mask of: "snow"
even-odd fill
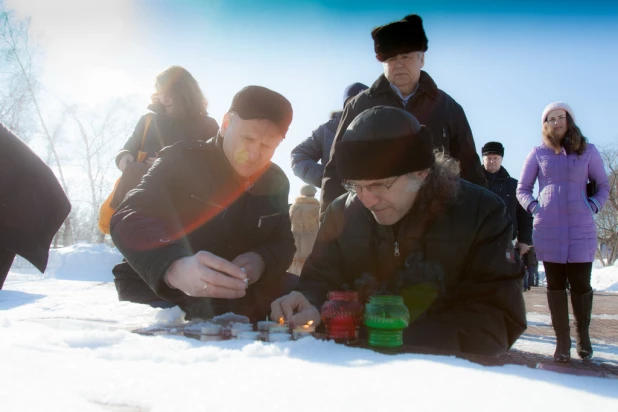
[[[310,338],[292,342],[272,343],[241,341],[204,342],[186,337],[173,335],[145,336],[130,332],[136,328],[181,325],[184,314],[178,308],[162,309],[118,301],[111,274],[111,267],[122,259],[115,250],[104,245],[79,245],[52,251],[49,270],[42,276],[18,258],[0,294],[0,398],[3,411],[225,411],[233,410],[358,411],[397,410],[431,411],[446,410],[468,411],[574,410],[618,410],[618,380],[568,375],[520,366],[486,367],[453,357],[410,354],[388,355]],[[618,267],[594,268],[593,278],[599,276],[608,291],[618,291]],[[553,340],[519,339],[516,348],[553,354]],[[595,355],[618,361],[618,347],[595,343]],[[537,325],[548,324],[549,318],[530,309],[529,320]]]

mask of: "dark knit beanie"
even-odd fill
[[[435,163],[431,131],[425,126],[421,125],[413,115],[402,109],[385,106],[376,106],[364,111],[356,117],[346,130],[340,142],[336,142],[336,165],[339,176],[343,180],[375,180],[404,175],[416,171],[427,169]]]
[[[350,85],[344,90],[343,103],[344,108],[345,108],[346,102],[368,88],[369,87],[364,84],[359,82],[357,82]]]
[[[496,154],[502,156],[500,157],[504,157],[504,149],[503,145],[499,142],[487,142],[482,148],[482,156],[484,156],[490,154]]]
[[[374,41],[374,47],[377,58],[381,63],[399,54],[417,51],[425,52],[428,48],[428,40],[425,33],[422,20],[420,16],[414,14],[406,16],[403,20],[392,22],[388,24],[374,28],[371,33]]]
[[[236,112],[243,120],[264,119],[268,119],[275,123],[279,128],[285,137],[293,117],[293,112],[291,104],[284,96],[270,89],[260,86],[251,85],[245,87],[238,92],[233,98],[231,106],[228,112]]]

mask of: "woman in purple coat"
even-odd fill
[[[557,343],[554,358],[556,362],[569,362],[571,345],[566,287],[569,281],[576,329],[577,353],[583,359],[590,359],[593,353],[589,333],[592,304],[591,272],[597,246],[596,230],[593,215],[599,212],[609,196],[609,184],[601,157],[594,145],[588,143],[576,124],[573,111],[565,102],[555,102],[546,107],[542,115],[542,144],[534,148],[526,159],[517,189],[517,197],[521,205],[534,215],[533,242],[539,261],[543,261],[546,273],[548,302]],[[589,180],[596,182],[597,189],[595,194],[588,196],[586,186]],[[534,184],[539,179],[539,195],[537,200],[532,196]]]

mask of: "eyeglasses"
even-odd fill
[[[552,117],[547,119],[547,122],[551,124],[554,123],[554,124],[560,122],[567,120],[565,115],[561,115],[556,118]]]
[[[395,181],[402,176],[397,176],[389,184],[385,183],[375,183],[365,186],[363,186],[347,181],[342,182],[342,185],[348,193],[359,195],[365,190],[371,193],[375,196],[380,196],[386,194],[390,188],[394,185]]]

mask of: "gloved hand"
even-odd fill
[[[125,153],[120,159],[118,163],[118,166],[119,170],[124,171],[126,167],[129,162],[134,162],[134,156],[129,153]]]

